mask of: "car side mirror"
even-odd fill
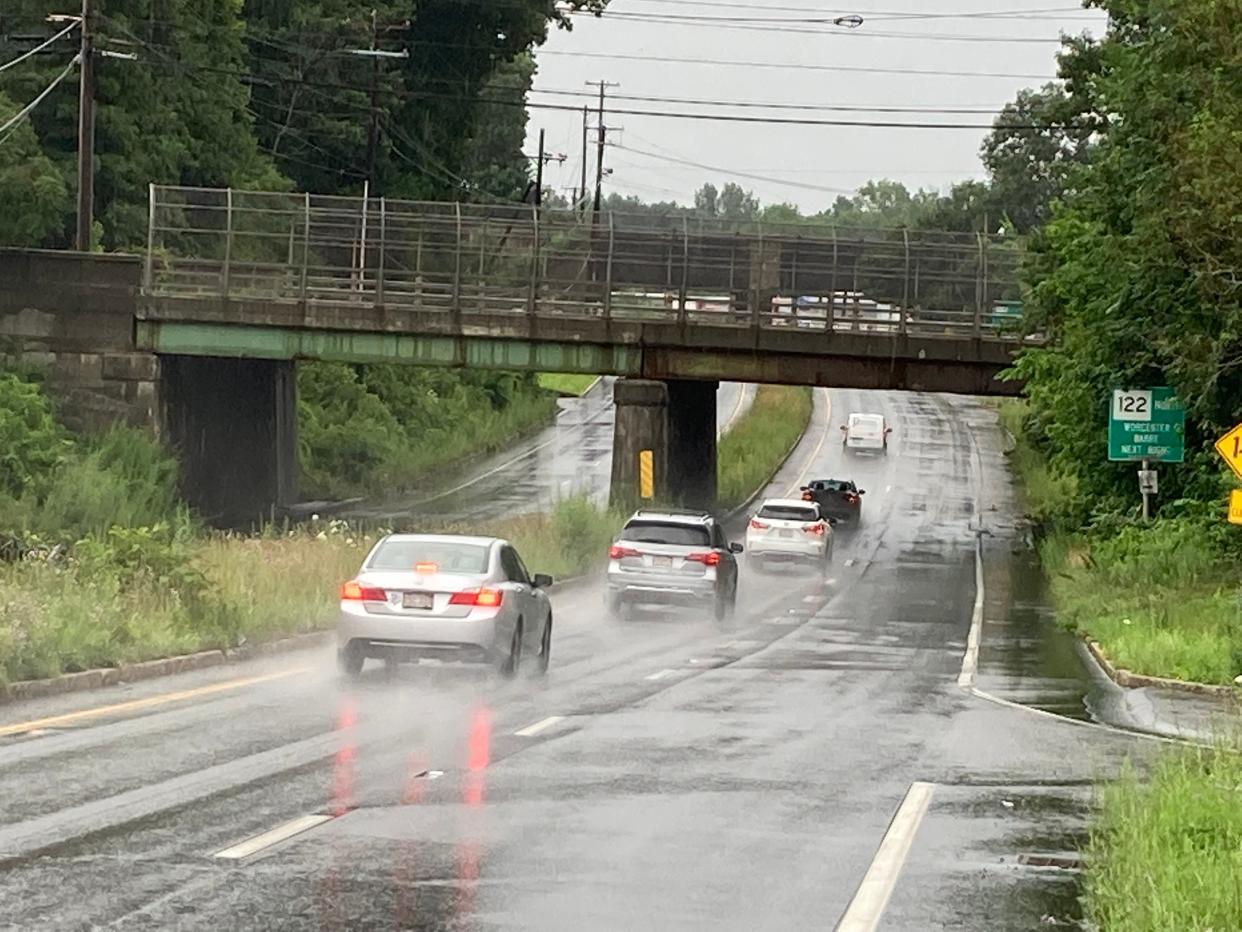
[[[866,494],[866,490],[864,489],[859,489],[857,493],[859,496]]]
[[[729,544],[729,552],[735,554],[739,554],[743,552],[744,548],[742,544],[734,542]]]
[[[826,518],[828,524],[833,527],[837,526],[839,522],[836,517],[830,516]]]
[[[542,589],[552,586],[554,581],[552,576],[547,574],[537,574],[533,576],[532,584],[534,589]]]
[[[842,432],[846,432],[848,429],[846,425],[842,425],[841,424],[840,429]]]
[[[886,434],[890,434],[894,431],[893,430],[892,428],[886,428],[884,432]]]

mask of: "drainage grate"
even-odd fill
[[[1018,856],[1017,863],[1026,866],[1078,871],[1083,869],[1083,862],[1081,856],[1074,854],[1041,854],[1023,853]]]

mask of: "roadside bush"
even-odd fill
[[[28,495],[39,495],[48,479],[61,465],[73,450],[73,441],[55,419],[52,404],[37,383],[14,372],[0,372],[0,506],[6,498],[16,500]]]

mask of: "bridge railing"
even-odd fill
[[[290,193],[152,186],[144,290],[148,296],[367,306],[442,314],[459,325],[473,317],[503,315],[611,319],[669,324],[889,333],[983,339],[1014,339],[1019,322],[1018,245],[1001,237],[967,233],[829,227],[816,224],[729,223],[682,216],[655,217],[618,213],[594,215],[514,205],[434,203]]]

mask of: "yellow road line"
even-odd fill
[[[814,464],[830,435],[832,416],[832,402],[830,393],[824,388],[826,407],[826,415],[823,435],[796,478],[783,497],[788,498],[801,489],[803,480]]]
[[[9,725],[0,726],[0,738],[43,728],[60,726],[116,714],[135,711],[233,690],[303,674],[310,672],[312,667],[302,667],[268,674],[231,680],[206,686],[158,695]]]

